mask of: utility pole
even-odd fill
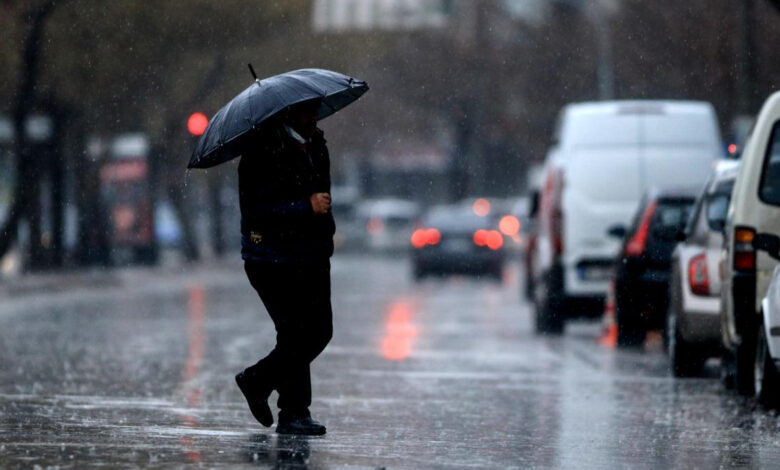
[[[609,100],[614,99],[614,70],[612,61],[611,30],[603,9],[600,2],[591,2],[586,8],[586,15],[596,32],[597,48],[597,84],[599,100]]]
[[[597,95],[599,100],[609,100],[614,99],[614,70],[612,58],[611,30],[605,9],[601,1],[593,0],[554,0],[560,5],[577,10],[587,19],[595,33],[595,46],[597,57],[596,71],[597,81]]]

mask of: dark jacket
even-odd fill
[[[315,262],[325,260],[332,255],[335,226],[332,214],[315,215],[310,202],[310,195],[320,192],[330,193],[329,155],[323,133],[319,129],[305,147],[287,133],[282,125],[276,124],[262,130],[256,142],[260,144],[243,152],[238,168],[239,182],[239,198],[241,214],[242,258],[249,261],[279,263],[304,262]]]

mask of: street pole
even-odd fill
[[[596,39],[595,44],[597,56],[596,72],[597,78],[597,95],[599,100],[609,100],[614,99],[614,68],[612,62],[611,31],[608,20],[601,1],[593,0],[584,1],[582,0],[555,0],[560,4],[577,10],[584,15],[595,32]]]
[[[599,100],[609,100],[614,99],[614,71],[612,62],[611,31],[609,24],[605,16],[603,8],[599,2],[591,2],[586,11],[586,16],[593,26],[596,32],[597,48],[597,84]]]

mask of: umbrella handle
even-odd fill
[[[251,63],[247,63],[248,67],[255,80],[255,81],[259,81],[259,80]]]

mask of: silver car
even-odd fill
[[[684,239],[676,246],[672,259],[670,283],[670,300],[666,318],[666,333],[665,340],[673,374],[678,377],[697,375],[708,358],[718,355],[720,351],[720,290],[719,261],[723,243],[723,230],[731,193],[740,163],[736,161],[724,161],[717,164],[714,172],[697,201],[684,234]]]

